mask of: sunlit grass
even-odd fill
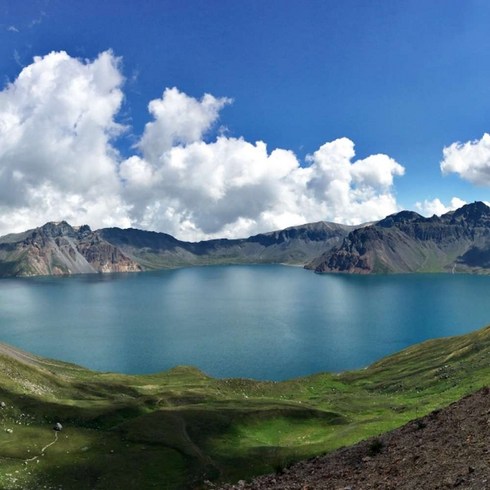
[[[0,410],[0,488],[68,488],[72,489],[195,488],[205,479],[229,481],[277,470],[295,460],[321,454],[397,427],[408,421],[448,404],[490,382],[490,327],[479,331],[462,336],[425,342],[379,361],[366,369],[338,374],[325,373],[283,382],[264,382],[240,379],[216,380],[191,367],[180,367],[160,374],[137,376],[93,372],[76,366],[31,356],[26,358],[13,349],[0,356],[0,398],[7,406]],[[56,443],[41,451],[54,437],[53,424],[58,421],[65,426]]]

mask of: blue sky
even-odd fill
[[[127,127],[102,141],[98,158],[105,162],[111,153],[113,187],[97,190],[113,194],[111,203],[98,202],[98,213],[88,208],[93,199],[82,188],[66,189],[68,205],[58,203],[67,181],[55,181],[61,165],[88,166],[75,150],[56,166],[40,163],[34,172],[45,185],[43,192],[53,191],[51,205],[35,201],[41,191],[25,176],[37,163],[26,162],[25,142],[10,148],[7,156],[0,154],[0,189],[3,169],[5,187],[23,179],[25,201],[0,200],[3,213],[14,228],[33,225],[45,219],[85,220],[93,226],[112,224],[157,229],[188,239],[245,234],[308,220],[320,219],[359,222],[405,207],[427,213],[446,210],[464,201],[490,200],[490,143],[483,138],[490,126],[490,4],[485,1],[218,1],[94,1],[46,0],[17,2],[0,0],[0,63],[4,100],[0,99],[0,114],[13,104],[19,104],[16,114],[26,114],[28,104],[7,89],[16,85],[20,72],[31,65],[34,57],[62,51],[85,67],[110,49],[111,62],[120,77],[109,90],[122,92],[103,128],[104,135],[113,121]],[[212,94],[216,104],[192,138],[187,127],[171,137],[172,117],[181,117],[183,110],[200,118],[201,105],[190,112],[186,102],[200,104],[204,93]],[[176,87],[181,96],[177,112],[171,112],[163,94],[166,87]],[[267,145],[266,155],[251,155],[252,147],[238,148],[239,138],[253,146],[259,140]],[[168,169],[176,169],[177,148],[188,148],[178,177]],[[287,173],[266,158],[277,148],[284,151],[273,160],[286,160]],[[148,104],[153,100],[163,101],[163,116],[148,113]],[[361,161],[336,187],[332,182],[350,163]],[[43,134],[47,116],[24,134]],[[209,192],[187,182],[190,174],[198,175]],[[158,155],[151,153],[159,138],[170,138]],[[311,168],[311,175],[302,174],[289,159],[292,151],[300,168]],[[395,164],[365,158],[380,154],[388,156]],[[308,194],[308,202],[293,201],[292,193]],[[240,180],[229,168],[244,165]],[[110,221],[102,217],[103,211],[117,208]],[[202,159],[212,150],[216,167]],[[316,155],[323,144],[342,141]],[[223,135],[222,147],[211,146],[218,136]],[[249,172],[247,158],[256,159],[254,170]],[[342,155],[344,167],[336,167],[336,155]],[[26,101],[35,85],[24,86]],[[247,173],[247,184],[227,184],[235,178],[242,183]],[[253,214],[254,200],[265,202]],[[346,138],[355,145],[355,156]],[[278,188],[274,181],[288,182]],[[443,148],[453,148],[443,157]],[[445,175],[440,166],[445,157]],[[0,222],[0,232],[8,228]],[[36,151],[28,152],[35,161]],[[216,181],[218,174],[227,182]]]

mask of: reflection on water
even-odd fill
[[[464,333],[490,323],[490,312],[486,306],[490,290],[490,277],[462,275],[400,275],[376,276],[316,275],[303,269],[280,266],[218,266],[190,268],[139,274],[90,275],[62,278],[9,279],[0,281],[0,340],[41,355],[66,360],[99,370],[144,373],[159,371],[181,364],[195,365],[209,374],[222,377],[235,376],[265,379],[284,379],[326,370],[337,371],[361,367],[411,344],[430,338]]]

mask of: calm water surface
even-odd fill
[[[318,275],[299,268],[280,266],[218,266],[189,268],[141,274],[99,275],[53,278],[8,279],[0,281],[0,340],[41,355],[77,363],[94,369],[130,373],[150,373],[183,364],[195,365],[209,374],[220,377],[236,376],[279,380],[326,370],[335,371],[363,367],[385,355],[426,339],[468,332],[490,323],[490,277],[465,275],[404,275],[370,276]]]

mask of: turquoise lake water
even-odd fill
[[[201,267],[135,274],[94,275],[0,280],[0,340],[36,354],[80,364],[93,369],[131,373],[146,373],[164,370],[177,365],[193,365],[214,376],[280,380],[322,371],[338,371],[363,367],[384,356],[426,339],[469,332],[490,323],[490,276],[436,274],[365,276],[337,275],[319,275],[294,267],[258,265]]]

